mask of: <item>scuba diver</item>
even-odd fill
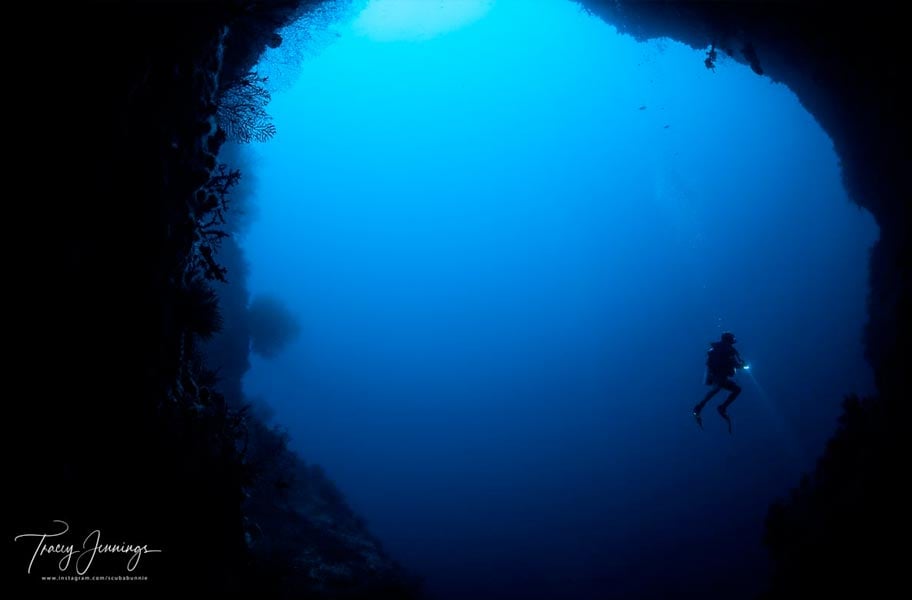
[[[726,411],[728,407],[737,397],[742,389],[731,378],[739,368],[749,368],[734,347],[736,340],[734,335],[730,332],[724,332],[721,337],[720,341],[712,343],[707,355],[705,384],[713,387],[693,409],[693,416],[702,430],[701,411],[713,396],[723,389],[730,390],[727,399],[716,410],[726,422],[730,434],[732,430],[731,421]]]

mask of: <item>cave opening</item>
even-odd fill
[[[707,66],[707,54],[667,39],[639,43],[566,1],[459,3],[459,10],[432,11],[427,4],[377,0],[325,31],[321,48],[283,79],[281,46],[261,66],[275,86],[268,109],[278,129],[272,141],[243,148],[257,213],[242,236],[252,294],[281,300],[300,322],[301,336],[275,358],[254,358],[245,393],[270,405],[303,457],[323,465],[395,557],[426,579],[436,598],[596,597],[607,584],[618,595],[657,596],[685,586],[695,597],[724,582],[740,597],[758,591],[766,580],[761,524],[767,507],[809,469],[833,428],[843,394],[874,388],[861,348],[868,252],[878,235],[873,219],[847,199],[832,143],[790,91],[723,55]],[[740,378],[745,391],[732,408],[735,431],[730,436],[717,418],[696,429],[689,412],[701,395],[705,346],[725,329],[736,332],[754,375]],[[715,567],[727,574],[708,580],[696,574]],[[658,579],[649,576],[658,560],[668,561]]]

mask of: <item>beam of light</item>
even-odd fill
[[[354,31],[377,41],[422,41],[459,29],[484,17],[490,9],[494,0],[370,0],[354,22]]]
[[[762,408],[767,412],[778,432],[778,436],[782,440],[785,450],[790,453],[793,458],[804,465],[812,465],[811,454],[801,442],[800,437],[775,403],[755,377],[753,370],[748,365],[742,370],[752,383],[756,396],[760,398]]]

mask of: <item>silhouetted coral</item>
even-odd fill
[[[235,82],[229,87],[223,90],[219,98],[217,115],[220,127],[226,132],[228,139],[239,143],[266,142],[276,134],[276,128],[265,107],[272,97],[266,88],[267,78],[258,76],[254,71]]]
[[[182,329],[192,333],[203,339],[209,339],[222,328],[222,318],[219,311],[218,298],[214,291],[207,282],[199,278],[193,278],[187,285],[177,288],[174,310],[176,325]]]

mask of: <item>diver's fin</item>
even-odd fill
[[[701,430],[703,429],[703,425],[702,418],[700,414],[696,409],[692,413],[695,420],[697,424]]]
[[[732,432],[732,422],[726,411],[724,407],[718,406],[717,410],[720,415],[725,421],[727,425],[729,434],[733,433]]]

